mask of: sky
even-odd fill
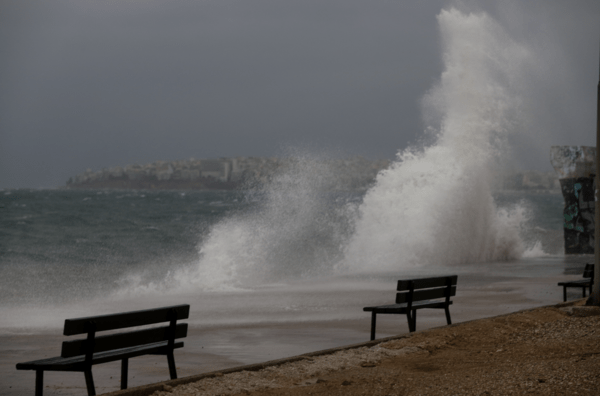
[[[513,140],[516,168],[550,171],[549,152],[550,145],[595,145],[597,83],[599,78],[600,2],[596,0],[463,1],[353,0],[63,0],[47,1],[0,0],[0,189],[62,187],[70,177],[84,171],[153,161],[246,156],[282,156],[290,146],[329,151],[335,155],[393,159],[397,152],[418,143],[426,126],[421,107],[423,97],[439,79],[443,69],[441,42],[436,16],[442,9],[455,6],[466,12],[489,13],[513,39],[531,50],[535,61],[526,72],[523,103],[524,118],[517,123]]]

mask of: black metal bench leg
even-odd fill
[[[407,314],[407,320],[409,328],[409,332],[413,332],[413,319],[411,315],[411,311],[407,311],[406,316]]]
[[[583,298],[587,297],[586,296],[586,286],[583,286],[582,289]]]
[[[86,383],[88,394],[88,396],[96,396],[95,389],[92,373],[91,368],[88,370],[84,371],[84,372]]]
[[[43,396],[43,370],[36,370],[36,374],[35,391],[35,396]]]
[[[372,312],[371,321],[371,328],[370,339],[371,341],[375,340],[376,328],[376,312]]]
[[[122,359],[121,372],[121,389],[127,389],[128,383],[128,358],[124,358],[126,359]]]
[[[176,367],[175,365],[173,351],[171,351],[167,353],[168,364],[169,368],[170,376],[171,379],[177,379]]]
[[[412,331],[415,332],[416,330],[416,326],[417,312],[418,311],[414,310],[412,312],[412,318],[413,322]]]
[[[449,308],[448,306],[445,307],[445,311],[447,322],[447,324],[450,325],[451,323],[451,319],[450,315]]]
[[[565,286],[563,286],[563,302],[566,302],[567,300],[567,287]]]

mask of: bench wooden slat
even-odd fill
[[[113,314],[71,319],[65,319],[64,335],[74,335],[88,333],[88,324],[91,320],[95,323],[96,331],[114,330],[131,327],[148,325],[165,322],[170,320],[170,313],[174,308],[177,313],[177,320],[187,319],[189,316],[190,305],[181,305],[152,309],[136,311],[118,314]]]
[[[591,284],[591,280],[587,279],[583,280],[579,280],[571,281],[559,282],[558,284],[559,286],[576,287],[581,287],[588,286]]]
[[[169,326],[154,328],[134,331],[123,333],[99,336],[94,338],[94,353],[103,352],[109,350],[119,349],[160,342],[169,340]],[[85,338],[80,340],[64,341],[62,345],[61,357],[66,358],[85,354],[87,350],[88,342]],[[188,323],[180,323],[176,325],[175,339],[183,338],[187,337]]]
[[[395,313],[402,314],[407,312],[408,304],[404,303],[400,304],[395,304],[379,306],[369,307],[364,307],[362,311],[369,312],[375,312],[379,314],[391,313]],[[427,301],[413,302],[412,308],[442,308],[446,305],[445,301],[441,301]],[[449,305],[452,305],[453,301],[449,301]]]
[[[85,356],[79,355],[66,358],[60,356],[51,358],[19,363],[15,366],[19,370],[33,370],[56,371],[83,371],[85,368]],[[94,354],[92,364],[100,364],[148,354],[164,354],[169,345],[166,341],[154,344],[107,351]],[[174,349],[183,348],[184,342],[176,342],[173,346]]]
[[[399,280],[397,284],[397,291],[406,291],[410,289],[411,281],[414,285],[414,290],[426,288],[431,288],[436,287],[447,286],[447,277],[434,277],[430,278],[425,278],[410,280]],[[453,276],[449,276],[451,285],[457,285],[457,276],[455,275]]]
[[[415,290],[412,295],[412,300],[413,302],[425,300],[430,300],[444,298],[446,297],[447,287],[438,288],[421,290]],[[409,302],[410,296],[410,292],[403,292],[401,293],[397,293],[396,298],[396,304],[400,304]],[[456,292],[456,286],[450,286],[450,296],[455,296]]]

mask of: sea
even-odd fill
[[[371,185],[359,191],[340,183],[339,170],[327,166],[328,153],[300,149],[287,151],[294,164],[263,183],[255,183],[237,191],[138,191],[43,189],[0,190],[0,333],[32,332],[61,327],[65,318],[182,303],[192,303],[192,326],[213,326],[359,319],[366,297],[360,292],[392,290],[397,279],[447,273],[463,274],[459,281],[465,288],[483,286],[487,280],[560,275],[568,267],[582,265],[563,256],[563,199],[559,192],[501,191],[495,181],[500,172],[518,162],[511,147],[514,135],[525,135],[521,102],[527,68],[536,61],[533,50],[511,38],[508,32],[486,13],[465,13],[450,7],[437,14],[444,71],[421,101],[426,127],[417,142],[399,150],[390,167],[380,172]],[[529,300],[529,305],[557,302],[538,297]],[[535,135],[538,147],[544,140]]]
[[[354,213],[364,202],[367,191],[326,192],[308,209],[265,205],[267,198],[253,191],[141,191],[52,189],[48,190],[19,189],[0,191],[0,320],[0,333],[34,332],[61,327],[65,318],[120,311],[127,307],[138,309],[180,303],[191,303],[201,315],[193,321],[199,325],[210,326],[267,322],[287,322],[313,320],[329,320],[359,317],[362,313],[347,302],[346,294],[388,282],[392,288],[394,279],[440,271],[473,271],[478,262],[413,264],[399,260],[381,267],[365,261],[364,268],[343,265],[357,226],[340,213]],[[494,193],[494,199],[501,211],[518,206],[527,212],[527,221],[520,226],[522,251],[514,258],[498,260],[498,266],[515,260],[522,264],[562,257],[562,197],[560,193],[512,191]],[[314,298],[317,289],[322,292],[339,291],[338,296],[330,300]],[[288,197],[292,205],[298,197]]]

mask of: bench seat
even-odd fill
[[[559,286],[576,287],[588,287],[592,284],[591,280],[587,279],[588,280],[579,280],[571,281],[559,282],[558,284]]]
[[[369,312],[375,312],[379,314],[404,314],[408,312],[408,303],[403,303],[401,304],[395,304],[379,306],[369,307],[364,307],[362,311]],[[426,300],[428,301],[414,302],[413,301],[412,308],[445,308],[447,304],[443,301],[436,301]],[[448,305],[452,305],[453,301],[449,301]]]
[[[19,370],[32,370],[55,371],[84,371],[89,367],[85,364],[86,356],[84,355],[65,358],[60,356],[32,361],[19,363],[15,366]],[[94,353],[92,360],[93,365],[126,359],[139,356],[156,354],[163,355],[167,354],[168,350],[168,341],[148,345],[125,348],[102,352]],[[184,347],[184,342],[176,342],[172,347],[175,349]]]

